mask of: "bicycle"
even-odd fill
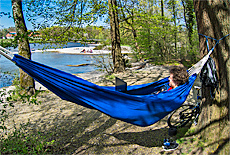
[[[167,120],[167,123],[170,128],[178,128],[183,127],[192,120],[194,120],[194,124],[197,125],[198,118],[201,110],[200,105],[201,99],[202,99],[199,92],[201,88],[202,87],[196,86],[193,87],[197,90],[197,103],[195,105],[190,103],[184,104],[180,107],[172,112],[169,116]]]

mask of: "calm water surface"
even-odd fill
[[[32,60],[49,66],[69,73],[74,74],[89,72],[93,71],[97,69],[94,65],[90,65],[77,67],[71,67],[66,65],[70,65],[89,64],[94,64],[93,56],[89,55],[81,55],[67,54],[51,52],[34,52],[36,53],[32,53]],[[12,85],[12,81],[15,76],[19,74],[19,68],[13,63],[9,60],[2,56],[1,55],[0,62],[0,88]],[[81,45],[76,46],[76,42],[65,47],[78,47]],[[36,49],[42,48],[42,46],[38,47],[40,45],[33,45],[30,47],[36,47]],[[12,48],[11,51],[13,51]]]

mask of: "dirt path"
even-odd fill
[[[188,149],[191,143],[182,143],[177,150],[170,152],[163,152],[162,147],[163,139],[168,136],[167,117],[158,122],[148,127],[140,127],[123,122],[112,118],[96,110],[88,109],[73,103],[62,100],[51,92],[46,91],[39,94],[38,99],[42,103],[38,105],[30,105],[26,103],[21,103],[19,102],[15,103],[15,108],[11,109],[7,125],[10,131],[15,125],[19,127],[22,124],[27,124],[27,132],[39,133],[48,137],[47,141],[55,140],[55,146],[51,149],[57,154],[183,154],[192,153]],[[114,75],[128,82],[128,85],[135,84],[140,84],[158,80],[169,75],[167,67],[152,66],[148,66],[145,69],[136,71],[127,71],[121,74]],[[114,85],[114,79],[106,78],[95,76],[90,78],[89,75],[81,74],[81,77],[101,85]],[[189,101],[193,100],[192,98],[193,90],[188,98]],[[183,137],[187,130],[180,133],[180,137]],[[196,149],[195,146],[191,148]]]

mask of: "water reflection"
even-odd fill
[[[75,74],[89,72],[93,71],[97,69],[97,67],[93,65],[89,65],[77,67],[71,67],[66,65],[70,65],[89,64],[95,64],[93,56],[87,55],[80,55],[66,54],[50,52],[34,52],[36,53],[32,53],[32,60],[51,67],[64,71],[68,73]],[[0,71],[1,75],[0,79],[1,81],[0,88],[3,87],[8,86],[12,84],[12,82],[11,81],[9,85],[9,81],[14,77],[10,78],[9,77],[15,74],[18,75],[19,71],[19,68],[13,63],[4,57],[2,56],[0,59]],[[9,79],[8,82],[7,81],[6,83],[7,79]]]

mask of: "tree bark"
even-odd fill
[[[173,32],[174,38],[174,46],[175,50],[174,48],[176,54],[177,52],[177,18],[176,5],[176,1],[174,0],[172,0],[172,9],[173,15],[174,29],[174,34]]]
[[[202,104],[202,111],[199,119],[199,123],[197,129],[197,133],[201,134],[202,139],[209,143],[207,149],[209,153],[218,154],[229,154],[230,145],[229,141],[230,137],[229,106],[230,102],[230,59],[230,35],[219,42],[212,54],[211,57],[213,57],[216,63],[217,70],[219,78],[219,91],[216,95],[214,101],[210,96],[210,92],[209,88],[202,87],[202,95],[206,100]],[[220,39],[230,33],[230,2],[227,0],[194,0],[194,6],[198,27],[198,32],[204,35],[209,36],[216,39]],[[207,54],[207,46],[205,41],[205,37],[199,35],[200,47],[200,52],[201,56]],[[214,46],[215,42],[214,40],[209,40],[209,44],[210,48]]]
[[[114,67],[114,72],[120,72],[124,71],[125,67],[124,68],[124,63],[123,58],[121,53],[120,40],[119,24],[118,15],[117,4],[116,0],[110,0],[108,1],[109,7],[110,25],[111,29],[110,32],[111,32],[112,50],[113,63]]]
[[[167,61],[170,59],[168,58],[170,54],[171,53],[166,53],[166,52],[165,48],[166,50],[165,44],[166,46],[166,35],[164,35],[162,39],[163,41],[162,46],[160,42],[159,44],[160,44],[161,51],[163,55],[164,54],[166,57]],[[161,9],[162,23],[165,23],[165,19],[163,18],[165,18],[164,15],[164,0],[161,0]],[[163,30],[165,26],[163,24]]]
[[[182,2],[184,10],[184,16],[186,27],[188,31],[188,37],[190,45],[191,46],[193,46],[194,42],[193,44],[194,41],[192,39],[192,35],[194,30],[193,30],[195,22],[194,24],[195,17],[194,19],[193,2],[192,0],[185,0],[185,1],[183,0]]]
[[[19,55],[20,55],[26,58],[31,59],[31,55],[29,43],[28,38],[27,27],[26,27],[23,15],[22,6],[22,1],[18,0],[12,0],[12,7],[14,20],[17,34],[18,46]],[[32,78],[26,73],[20,69],[20,84],[21,88],[32,93],[34,92],[34,88],[35,86],[33,78]]]

